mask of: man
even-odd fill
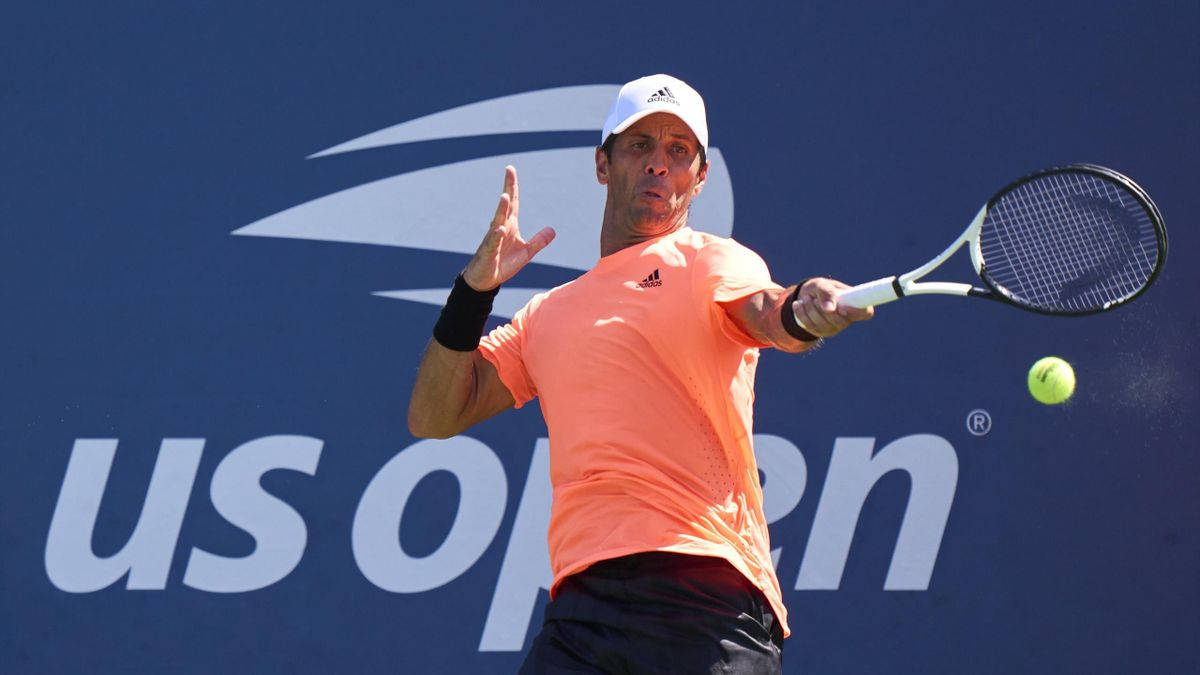
[[[705,185],[708,136],[703,100],[688,84],[667,75],[654,75],[626,83],[609,113],[595,157],[597,180],[607,188],[597,265],[577,279],[532,299],[511,321],[479,340],[496,291],[555,237],[548,227],[525,241],[518,230],[519,198],[516,169],[507,166],[503,191],[488,233],[457,281],[422,360],[410,403],[409,424],[414,436],[449,437],[501,411],[539,397],[549,432],[553,505],[548,537],[554,580],[542,632],[536,637],[522,672],[779,672],[787,618],[773,566],[751,438],[754,369],[761,346],[801,353],[873,312],[837,306],[837,293],[846,286],[830,279],[811,279],[786,289],[773,282],[760,257],[733,241],[687,228],[688,207]]]

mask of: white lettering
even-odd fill
[[[478,651],[520,651],[523,647],[539,591],[548,590],[552,581],[552,573],[549,560],[546,534],[550,519],[552,492],[549,475],[549,441],[544,438],[537,440],[523,492],[482,635]]]
[[[885,583],[884,590],[927,590],[957,485],[958,463],[956,453],[948,441],[936,435],[918,434],[894,440],[873,457],[874,438],[838,438],[834,447],[831,462],[795,586],[795,590],[835,590],[839,588],[849,550],[862,508],[870,491],[883,475],[897,469],[906,471],[912,480],[909,499]]]
[[[60,590],[76,593],[92,592],[110,586],[128,571],[127,590],[160,590],[164,588],[205,441],[201,439],[163,439],[139,518],[132,534],[119,552],[107,558],[95,556],[91,543],[101,500],[104,495],[119,439],[76,439],[48,533],[45,555],[45,568],[50,581]]]
[[[193,547],[183,580],[185,585],[204,591],[227,593],[252,591],[268,586],[287,576],[301,560],[307,544],[307,529],[304,520],[291,506],[262,489],[260,481],[263,474],[276,469],[290,469],[314,476],[323,445],[321,439],[291,435],[279,435],[259,438],[240,445],[221,461],[214,474],[210,488],[211,500],[218,513],[231,523],[250,534],[256,541],[254,552],[244,557],[224,557]]]
[[[357,565],[368,581],[389,592],[415,593],[431,590],[454,580],[474,564],[494,538],[504,514],[508,487],[503,466],[491,448],[473,438],[461,436],[442,441],[422,440],[400,452],[379,470],[361,497],[352,526],[351,543]],[[912,485],[883,589],[927,591],[957,486],[959,460],[949,441],[930,433],[900,437],[874,454],[874,438],[837,438],[794,588],[798,590],[835,590],[839,587],[861,512],[872,489],[889,471],[904,470]],[[163,439],[138,520],[123,548],[109,557],[97,557],[91,543],[119,441],[115,439],[76,439],[47,536],[44,567],[52,584],[63,591],[81,593],[103,589],[127,575],[126,589],[164,589],[205,441],[201,439]],[[307,546],[307,523],[291,506],[262,489],[261,477],[270,470],[287,469],[315,475],[324,441],[294,434],[255,438],[235,449],[217,466],[210,488],[211,501],[220,515],[255,539],[254,552],[242,557],[226,557],[193,547],[182,582],[198,590],[227,593],[253,591],[283,580],[299,564]],[[545,538],[551,510],[548,439],[537,441],[479,645],[479,651],[518,651],[523,647],[539,594],[552,580]],[[458,480],[460,498],[451,529],[434,553],[418,558],[405,553],[399,539],[399,526],[415,485],[433,471],[448,471]],[[756,456],[763,475],[763,510],[768,523],[775,523],[796,509],[807,487],[807,464],[801,451],[786,438],[761,433],[755,436]],[[777,566],[782,548],[771,551]]]
[[[400,452],[381,468],[366,489],[359,503],[352,528],[352,550],[357,563],[365,577],[378,587],[392,592],[415,593],[433,589],[451,581],[473,565],[493,539],[503,517],[507,495],[507,485],[503,466],[493,451],[477,440],[462,435],[445,440],[422,440]],[[423,477],[437,470],[450,471],[460,484],[460,502],[450,532],[437,550],[424,558],[414,558],[403,551],[398,537],[399,524],[412,491]]]

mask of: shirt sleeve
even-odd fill
[[[779,289],[783,287],[773,281],[765,261],[755,252],[731,239],[715,238],[700,251],[696,259],[696,271],[698,284],[703,294],[702,301],[708,305],[722,331],[731,339],[746,346],[761,347],[770,346],[757,340],[742,330],[718,303],[733,301],[767,289]]]
[[[513,396],[515,408],[519,408],[538,395],[536,387],[526,367],[524,353],[531,302],[517,312],[510,323],[497,327],[481,338],[479,348],[482,356],[495,367],[502,382]]]

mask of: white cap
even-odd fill
[[[690,128],[707,153],[708,135],[704,102],[698,92],[681,80],[666,74],[656,74],[634,80],[622,86],[605,122],[601,137],[601,146],[613,134],[618,134],[642,118],[657,112],[665,112],[676,116]]]

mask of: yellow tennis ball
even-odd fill
[[[1028,373],[1027,380],[1029,391],[1036,400],[1044,404],[1056,404],[1064,402],[1073,394],[1076,382],[1075,374],[1070,364],[1059,357],[1049,356],[1038,360],[1031,368]]]

